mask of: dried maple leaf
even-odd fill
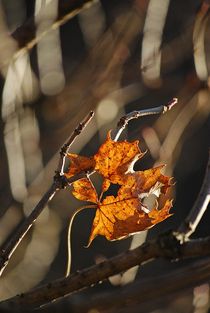
[[[157,200],[151,210],[143,203],[143,199],[151,194],[158,196],[165,193],[170,185],[170,178],[162,174],[161,171],[164,165],[143,171],[133,171],[133,167],[135,162],[145,154],[140,151],[138,145],[138,141],[130,142],[125,141],[117,142],[112,140],[109,132],[106,140],[101,146],[98,151],[94,156],[89,158],[73,154],[68,154],[71,163],[68,171],[65,175],[70,177],[84,170],[97,170],[103,177],[102,191],[99,198],[92,183],[88,178],[81,179],[73,183],[73,195],[78,199],[95,203],[97,208],[89,240],[89,245],[98,234],[104,236],[109,240],[117,240],[128,236],[134,233],[148,229],[172,215],[169,212],[172,205],[171,201],[167,200],[162,209],[157,210]],[[121,185],[116,196],[108,196],[101,200],[105,191],[107,191],[111,183]]]
[[[122,175],[127,172],[131,171],[134,163],[144,155],[141,151],[138,145],[139,141],[137,140],[132,142],[124,141],[116,142],[111,139],[110,131],[109,130],[106,141],[102,144],[98,151],[94,156],[95,164],[95,168],[105,179],[103,190],[107,190],[109,186],[107,180],[113,183],[123,184],[122,178]]]
[[[163,175],[161,171],[165,166],[166,165],[162,165],[157,167],[142,171],[136,171],[123,175],[122,178],[123,185],[120,190],[121,194],[125,194],[129,193],[130,195],[135,196],[138,194],[147,193],[154,193],[158,196],[157,191],[159,191],[159,193],[166,194],[166,193],[168,189],[171,185],[171,177]]]
[[[91,181],[87,178],[83,178],[73,183],[73,189],[72,193],[76,198],[80,200],[85,201],[96,203],[98,203],[98,196],[96,191]]]
[[[87,171],[92,170],[95,166],[95,159],[94,161],[93,157],[87,158],[89,157],[81,156],[76,154],[72,154],[68,153],[67,156],[68,157],[70,161],[70,165],[67,172],[65,174],[67,178],[69,178],[83,171]]]
[[[148,229],[172,215],[169,213],[172,203],[168,199],[162,209],[158,210],[156,204],[151,211],[145,212],[145,206],[141,201],[141,191],[144,192],[145,190],[140,188],[138,184],[133,184],[133,178],[129,177],[127,180],[127,184],[121,186],[116,197],[112,196],[108,196],[101,201],[98,199],[96,191],[90,180],[86,178],[79,180],[73,184],[73,195],[78,199],[92,202],[96,204],[97,208],[88,245],[89,245],[96,236],[99,235],[105,236],[109,240],[114,240],[121,239],[137,232]],[[148,191],[148,193],[157,182],[157,180],[155,180]],[[128,184],[132,181],[131,185]]]
[[[68,170],[65,174],[67,178],[71,177],[76,174],[82,171],[95,170],[99,172],[104,178],[104,182],[103,189],[104,191],[108,189],[110,185],[110,182],[115,183],[122,184],[122,175],[132,169],[135,162],[144,155],[140,150],[138,145],[139,141],[130,142],[126,141],[116,142],[111,139],[111,132],[109,131],[105,142],[101,146],[98,151],[94,156],[89,158],[75,154],[67,154],[67,156],[70,160],[70,165]]]

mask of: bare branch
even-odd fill
[[[129,121],[134,120],[132,119],[137,119],[144,116],[153,115],[164,113],[170,110],[178,101],[178,99],[177,98],[173,98],[172,100],[168,102],[168,104],[153,108],[149,109],[141,110],[137,111],[133,111],[129,113],[122,117],[121,118],[117,125],[117,129],[112,132],[112,137],[113,137],[115,141],[117,141],[122,132],[125,128]]]
[[[181,245],[179,242],[173,235],[166,234],[161,236],[157,239],[143,244],[142,246],[130,251],[121,254],[99,264],[75,273],[67,277],[68,278],[59,279],[49,284],[35,289],[29,292],[1,302],[0,307],[9,309],[16,308],[24,309],[24,307],[30,308],[39,306],[75,292],[93,285],[106,279],[110,276],[120,273],[134,266],[159,257],[163,257],[169,259],[180,259],[199,256],[206,256],[210,254],[210,238],[192,240]],[[208,277],[210,277],[210,273],[208,267]],[[193,280],[192,275],[187,275]]]
[[[0,274],[1,276],[10,259],[12,255],[24,237],[38,217],[43,210],[47,203],[53,198],[55,194],[58,189],[57,183],[53,183],[46,193],[43,196],[31,213],[19,226],[16,231],[12,236],[10,240],[2,247],[0,251]]]
[[[183,293],[183,291],[189,290],[194,287],[204,283],[210,280],[210,257],[203,259],[194,261],[191,263],[175,270],[164,272],[160,275],[139,280],[122,288],[109,292],[87,297],[89,298],[71,305],[71,310],[75,313],[84,313],[94,308],[98,312],[102,313],[115,312],[141,312],[148,312],[151,310],[157,310],[159,305],[164,303],[177,293]]]
[[[78,126],[77,126],[72,134],[64,145],[61,149],[60,158],[57,171],[54,177],[54,181],[47,192],[43,196],[36,206],[34,208],[29,216],[22,222],[14,233],[9,241],[1,248],[0,253],[0,276],[1,276],[11,257],[14,252],[24,237],[45,207],[48,202],[55,196],[56,192],[66,187],[68,183],[65,177],[61,171],[63,171],[63,167],[65,162],[65,156],[69,148],[76,138],[84,129],[93,116],[92,110]]]
[[[54,182],[50,188],[37,205],[32,212],[26,219],[19,227],[16,232],[12,237],[10,241],[1,249],[0,258],[0,275],[1,275],[13,253],[16,249],[18,245],[44,208],[47,203],[52,199],[57,191],[66,187],[68,183],[70,185],[75,181],[87,175],[87,173],[83,172],[79,173],[72,177],[68,179],[63,175],[63,171],[65,160],[66,154],[69,148],[76,138],[86,126],[95,114],[91,111],[85,118],[76,128],[67,141],[61,149],[59,162],[55,177],[54,178]],[[130,120],[143,116],[153,114],[163,113],[170,109],[177,101],[175,97],[167,106],[162,106],[148,110],[138,111],[131,112],[121,119],[116,130],[115,141],[118,138],[121,132],[125,127]],[[95,171],[93,171],[88,174],[91,174]]]
[[[53,31],[63,25],[82,11],[89,8],[89,7],[95,3],[95,0],[84,0],[83,3],[79,2],[80,5],[73,5],[71,1],[70,0],[70,4],[67,3],[66,7],[69,11],[69,12],[59,17],[52,25],[37,36],[33,37],[34,38],[29,37],[28,42],[24,42],[24,46],[15,53],[13,57],[13,61],[15,61],[19,56],[23,55],[29,51],[44,37],[49,33]],[[23,36],[24,39],[29,32],[31,36],[31,28],[33,28],[34,24],[34,22],[32,18],[26,25],[27,26],[24,25],[16,30],[13,35],[17,40],[21,41],[21,40]],[[50,3],[47,5],[50,6]]]
[[[87,175],[87,173],[83,172],[77,174],[73,177],[67,179],[63,173],[64,166],[65,162],[65,158],[69,148],[76,138],[86,126],[93,116],[92,110],[78,126],[61,149],[59,162],[55,177],[54,178],[54,182],[49,189],[44,195],[32,212],[26,219],[19,227],[10,240],[1,250],[0,257],[0,275],[2,274],[9,261],[9,260],[19,244],[25,235],[31,227],[48,202],[52,199],[57,191],[64,188],[69,184],[70,185],[75,181]],[[162,106],[148,110],[136,111],[130,113],[123,117],[118,124],[116,131],[115,140],[117,140],[120,134],[130,120],[141,117],[146,115],[163,113],[170,109],[177,101],[176,97],[165,106]],[[88,174],[91,174],[95,171],[93,171]]]
[[[177,235],[179,239],[183,241],[187,240],[196,229],[206,210],[210,201],[210,154],[209,152],[209,157],[205,175],[202,187],[201,188],[200,192],[194,205],[190,212],[184,221],[180,226],[178,229],[178,231]]]
[[[84,119],[75,129],[66,142],[61,148],[60,151],[60,157],[58,166],[57,171],[60,175],[63,175],[63,172],[65,164],[66,155],[68,152],[71,146],[77,137],[84,129],[90,121],[94,115],[94,111],[90,111]]]
[[[178,98],[174,98],[170,101],[169,101],[167,105],[164,105],[157,107],[149,109],[141,110],[137,111],[133,111],[127,114],[120,119],[115,130],[112,131],[112,137],[114,138],[114,142],[118,140],[120,135],[130,121],[134,119],[137,119],[144,116],[158,114],[164,113],[168,111],[178,102]],[[67,179],[69,185],[70,185],[74,182],[84,177],[87,173],[83,171]],[[88,175],[92,175],[95,171],[91,171]]]
[[[126,126],[130,120],[140,118],[140,117],[148,115],[164,113],[169,110],[178,102],[178,98],[173,98],[172,100],[168,102],[168,104],[164,106],[160,106],[155,108],[137,111],[134,111],[122,117],[117,125],[116,131],[112,131],[115,133],[114,138],[115,141],[117,141],[121,133]],[[71,238],[70,238],[72,223],[74,216],[74,214],[70,221],[68,229],[68,237],[67,241],[68,249],[68,259],[67,266],[66,275],[67,277],[70,273],[71,257]],[[67,178],[68,184],[69,185],[82,178],[87,175],[86,171],[84,171],[72,176],[74,177]],[[63,169],[65,160],[66,149],[65,151],[65,144],[61,150],[61,157],[60,162],[63,173]],[[90,118],[86,117],[88,123],[91,118],[92,118],[93,114],[93,112],[90,113]],[[96,170],[91,170],[88,174],[88,176],[92,175],[95,171]],[[67,141],[67,145],[68,147],[68,143]],[[74,136],[74,132],[73,135],[71,136]],[[63,150],[64,147],[64,152]]]

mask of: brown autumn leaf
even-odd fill
[[[127,172],[131,171],[135,162],[146,153],[142,153],[138,145],[139,141],[137,140],[132,142],[124,141],[116,142],[111,139],[111,131],[109,131],[107,135],[106,141],[102,144],[97,153],[93,157],[89,157],[82,156],[75,154],[67,154],[67,156],[70,160],[70,165],[68,170],[65,174],[67,178],[71,177],[76,174],[82,171],[96,170],[98,172],[104,177],[103,190],[109,190],[110,182],[115,183],[122,184],[122,175]]]
[[[96,203],[98,203],[98,196],[96,191],[91,181],[87,178],[82,178],[84,179],[77,180],[77,181],[73,183],[73,189],[72,194],[78,199],[82,201],[86,201]]]
[[[146,153],[142,153],[138,145],[139,141],[138,140],[131,142],[126,141],[126,140],[118,142],[111,140],[111,133],[109,130],[106,141],[102,144],[98,151],[94,156],[95,164],[95,169],[105,178],[109,180],[113,183],[117,183],[119,184],[123,183],[122,180],[122,176],[126,173],[131,171],[135,162],[142,157]]]
[[[72,154],[68,153],[67,156],[68,157],[70,161],[70,165],[67,172],[65,174],[67,178],[69,178],[81,172],[82,171],[87,171],[92,170],[95,166],[95,159],[94,161],[93,157],[89,157],[81,156],[76,154]]]
[[[97,206],[95,217],[93,223],[88,245],[89,245],[96,236],[99,235],[105,236],[109,240],[115,240],[125,238],[134,233],[148,229],[161,222],[171,215],[169,212],[172,205],[171,201],[167,200],[162,209],[158,210],[157,207],[157,202],[150,212],[142,203],[141,195],[145,196],[146,192],[142,187],[143,185],[138,183],[139,177],[134,183],[133,176],[128,175],[125,185],[121,186],[116,197],[112,196],[107,196],[100,202],[95,189],[90,180],[87,178],[82,179],[73,184],[73,195],[80,200],[90,201],[96,204]],[[148,195],[152,191],[154,186],[160,183],[159,188],[163,185],[159,182],[158,177],[150,184],[151,188],[146,190]]]
[[[133,168],[135,162],[145,154],[140,151],[138,145],[138,141],[130,142],[124,141],[116,142],[112,140],[109,132],[105,141],[94,156],[89,158],[73,154],[68,154],[70,161],[70,166],[65,176],[70,177],[84,170],[97,170],[103,177],[102,191],[99,198],[95,189],[89,178],[83,178],[73,183],[73,195],[78,199],[95,203],[97,207],[88,246],[97,235],[105,236],[109,240],[115,240],[123,238],[140,231],[148,229],[159,223],[169,217],[172,204],[171,200],[166,201],[162,209],[157,209],[158,205],[157,200],[152,209],[150,209],[143,204],[143,199],[151,194],[158,196],[166,193],[171,184],[171,178],[162,174],[163,165],[143,171],[134,171]],[[120,185],[117,196],[108,196],[103,199],[104,192],[107,191],[111,183]]]
[[[134,171],[130,173],[126,174],[122,176],[122,181],[123,185],[120,190],[121,194],[125,194],[129,193],[131,196],[135,196],[144,193],[152,193],[157,194],[157,190],[159,193],[166,194],[166,193],[168,189],[172,184],[171,183],[171,177],[163,175],[161,171],[165,166],[166,165],[162,165],[157,167],[142,171]]]

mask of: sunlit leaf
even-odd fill
[[[91,181],[87,178],[82,178],[84,179],[77,180],[77,181],[73,183],[73,189],[72,194],[79,200],[83,201],[87,201],[95,203],[99,202],[98,201],[98,197],[95,189]]]
[[[67,178],[69,178],[83,171],[87,171],[92,170],[95,166],[95,162],[93,158],[94,157],[87,158],[89,157],[82,156],[75,154],[70,154],[71,153],[67,154],[67,156],[69,159],[70,160],[70,164],[68,170],[65,174]]]
[[[96,154],[95,153],[94,159],[96,163],[95,168],[103,177],[109,179],[113,183],[122,183],[122,175],[127,172],[132,170],[135,162],[144,155],[140,150],[138,145],[139,141],[127,142],[129,141],[114,142],[111,138],[110,132],[108,132],[107,138],[105,142],[101,146]]]
[[[117,142],[112,140],[109,132],[106,140],[101,146],[96,154],[90,158],[80,156],[73,154],[69,154],[71,164],[66,176],[71,176],[81,171],[92,169],[97,171],[102,176],[103,180],[100,196],[98,198],[95,188],[89,178],[83,178],[73,183],[73,195],[78,199],[84,201],[92,202],[96,204],[96,212],[92,227],[88,246],[97,235],[101,235],[105,237],[109,240],[115,240],[127,237],[134,233],[148,229],[161,222],[170,216],[170,209],[173,201],[167,200],[162,208],[158,210],[158,202],[156,201],[151,209],[144,204],[144,199],[150,195],[154,195],[158,198],[160,194],[165,194],[171,185],[171,178],[162,174],[164,165],[142,171],[134,171],[133,168],[135,162],[144,155],[138,147],[138,141],[130,142],[125,141]],[[116,196],[110,195],[104,197],[104,192],[108,190],[111,184],[119,184],[119,189]]]

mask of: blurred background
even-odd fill
[[[83,211],[75,218],[71,233],[72,255],[72,272],[100,262],[127,249],[131,249],[164,231],[177,228],[190,210],[199,192],[207,164],[210,128],[209,124],[210,104],[210,2],[198,0],[110,0],[84,1],[85,5],[78,11],[74,10],[84,2],[77,0],[0,0],[0,82],[1,94],[0,145],[0,244],[5,243],[12,235],[19,223],[28,216],[36,203],[51,184],[58,160],[60,146],[89,111],[94,109],[95,117],[73,145],[70,152],[89,156],[95,153],[105,138],[108,130],[115,128],[120,117],[133,110],[140,110],[165,104],[175,96],[179,101],[175,108],[164,115],[147,117],[131,122],[120,138],[130,140],[139,139],[141,149],[149,151],[136,165],[136,170],[142,170],[163,163],[167,164],[165,173],[174,177],[175,183],[168,196],[174,198],[173,217],[150,230],[121,241],[109,242],[98,236],[87,250],[85,246],[89,237],[94,210]],[[74,211],[82,204],[72,197],[69,189],[59,192],[42,213],[13,256],[0,281],[0,297],[4,299],[65,275],[67,259],[67,233],[69,220]],[[143,277],[151,277],[159,273],[171,270],[181,265],[164,261],[157,261],[140,268],[136,267],[101,284],[39,311],[48,312],[79,312],[79,305],[94,295],[99,295],[106,291],[119,290],[125,285]],[[208,313],[209,301],[209,285],[179,293],[167,300],[160,299],[142,307],[124,307],[122,312],[177,312]],[[207,211],[194,236],[210,235],[209,224],[210,212]],[[98,313],[94,305],[87,312]],[[108,312],[121,312],[114,309],[114,303]],[[97,186],[97,176],[94,180]]]

